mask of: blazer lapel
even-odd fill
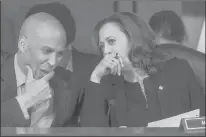
[[[149,77],[144,80],[144,84],[147,97],[149,119],[149,122],[161,119],[162,116],[161,111],[161,107],[160,105],[157,91],[158,83],[159,80],[157,76],[151,76]]]
[[[1,91],[2,99],[4,99],[0,102],[16,97],[14,96],[17,96],[17,88],[16,77],[14,67],[14,55],[12,55],[8,57],[4,63],[3,66],[1,76],[2,74],[2,83],[1,81],[2,85],[1,85],[2,87]]]

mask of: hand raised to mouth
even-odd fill
[[[40,79],[36,80],[34,79],[32,69],[28,66],[25,67],[29,70],[28,71],[26,78],[25,87],[25,91],[21,96],[17,97],[17,99],[20,105],[27,109],[27,110],[35,105],[36,105],[51,98],[51,95],[49,83],[48,81],[54,76],[54,72],[53,71],[49,73]]]
[[[102,78],[103,77],[109,74],[116,75],[117,73],[120,77],[121,73],[121,68],[124,66],[122,58],[119,54],[115,53],[108,53],[107,55],[106,53],[104,57],[96,67],[92,73],[90,80],[96,83],[100,83],[100,82]]]

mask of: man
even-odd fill
[[[85,88],[86,85],[89,80],[91,72],[92,72],[96,64],[99,60],[98,56],[92,54],[88,54],[77,51],[74,46],[70,44],[67,49],[64,53],[63,57],[59,65],[62,67],[58,67],[56,68],[56,72],[62,78],[66,81],[69,81],[70,85],[68,86],[72,85],[74,94],[73,97],[74,104],[76,104],[75,108],[74,113],[70,119],[69,118],[69,114],[66,121],[64,121],[64,125],[62,126],[79,126],[80,122],[80,113],[82,106]],[[75,27],[72,27],[74,23],[73,20],[65,20],[65,16],[69,18],[70,14],[68,8],[60,6],[60,4],[55,2],[47,4],[40,4],[33,7],[26,15],[26,17],[27,17],[35,13],[37,13],[43,11],[49,13],[50,13],[56,17],[60,20],[64,20],[63,22],[68,34],[68,35],[70,39],[74,36],[71,35],[71,31],[74,31]],[[62,116],[59,117],[67,117],[64,115],[66,115],[65,111],[70,112],[72,107],[63,99],[59,100],[63,102],[64,102],[65,105],[63,110],[61,106],[59,112],[64,111],[63,113],[58,113]],[[62,12],[58,12],[64,9],[65,10],[66,15],[61,13]],[[63,93],[61,98],[66,98]],[[66,70],[62,68],[66,68],[68,70]],[[71,76],[72,73],[72,78]]]
[[[99,60],[99,57],[95,55],[83,53],[76,50],[74,46],[71,44],[70,44],[67,49],[64,53],[64,57],[61,61],[59,65],[73,72],[74,77],[73,81],[78,82],[78,84],[79,86],[79,82],[82,81],[81,83],[84,84],[85,82],[85,80],[89,79],[91,73],[97,62],[98,64]],[[69,36],[71,37],[71,31],[74,31],[75,28],[72,27],[74,23],[71,19],[71,21],[67,21],[64,19],[69,18],[69,13],[67,14],[62,14],[59,9],[59,3],[55,2],[52,3],[46,4],[41,4],[37,5],[30,10],[26,15],[26,17],[30,16],[32,14],[37,13],[42,11],[45,12],[50,13],[54,15],[60,20],[64,20],[64,22],[63,22]],[[65,75],[63,72],[59,72],[64,76]],[[63,8],[62,6],[61,10],[63,9],[67,10],[66,9],[65,7]]]
[[[72,16],[69,11],[64,5],[56,3],[52,3],[50,4],[44,4],[36,6],[41,8],[38,12],[30,12],[30,15],[25,20],[21,28],[18,43],[18,51],[17,53],[6,58],[2,64],[1,77],[1,127],[26,127],[30,126],[35,127],[40,127],[63,126],[65,122],[73,115],[79,95],[71,89],[68,80],[71,75],[62,68],[57,67],[62,57],[63,52],[74,39],[75,35],[75,24]],[[68,77],[62,77],[59,72],[67,72],[63,73]],[[34,6],[31,10],[36,9]],[[55,12],[57,9],[58,13]]]

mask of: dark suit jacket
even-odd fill
[[[197,108],[201,108],[201,115],[205,115],[205,96],[200,85],[197,81],[193,72],[188,62],[185,60],[175,58],[166,62],[161,72],[144,80],[145,89],[148,95],[148,109],[141,109],[145,108],[145,104],[144,100],[137,100],[136,105],[129,105],[128,102],[132,100],[135,101],[136,94],[131,92],[130,96],[126,96],[125,93],[130,91],[122,91],[122,85],[124,85],[124,81],[122,77],[114,77],[110,76],[106,77],[102,80],[101,84],[96,84],[88,81],[88,86],[84,96],[84,102],[81,115],[81,122],[82,126],[110,126],[109,119],[107,115],[108,109],[105,104],[107,104],[111,99],[115,99],[114,108],[116,114],[116,118],[117,123],[122,123],[115,126],[119,126],[126,123],[127,126],[146,126],[148,122],[149,122],[169,117],[182,113],[190,111]],[[162,85],[163,89],[159,88]],[[136,124],[131,122],[136,121]],[[137,110],[142,110],[141,112]],[[139,121],[135,120],[138,119]]]
[[[9,55],[11,56],[7,56],[3,62],[2,66],[1,75],[1,126],[4,127],[26,127],[30,125],[30,120],[26,120],[24,117],[19,105],[16,99],[15,98],[17,95],[17,91],[16,78],[14,68],[14,55]],[[56,113],[56,117],[52,126],[62,126],[64,125],[66,121],[70,121],[70,119],[74,119],[75,116],[73,115],[76,108],[77,103],[79,96],[79,94],[73,90],[72,86],[71,77],[72,77],[70,72],[60,67],[57,67],[55,71],[55,75],[54,76],[50,81],[50,85],[54,91],[54,109]],[[66,124],[72,126],[77,121],[71,120],[72,122]]]

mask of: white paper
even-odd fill
[[[182,118],[198,117],[200,116],[200,109],[198,109],[185,113],[179,115],[164,119],[157,121],[155,121],[147,124],[149,125],[146,127],[178,127],[180,126],[180,122]]]

